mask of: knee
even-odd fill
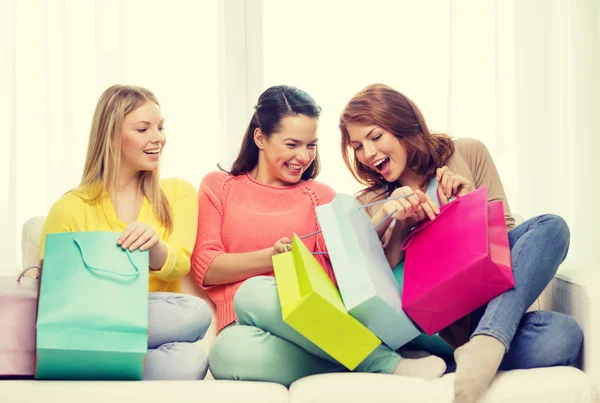
[[[279,300],[275,279],[268,276],[258,276],[246,280],[239,288],[234,297],[234,309],[237,317],[240,323],[252,326],[256,325],[255,317],[269,317],[273,315],[281,315]]]
[[[541,350],[540,353],[548,361],[547,366],[569,366],[575,364],[578,358],[583,344],[583,333],[582,329],[575,319],[565,314],[553,312],[540,312],[538,313],[547,317],[542,321],[547,323],[548,328],[546,332],[548,336],[544,343],[540,343]]]
[[[146,365],[144,369],[144,380],[201,380],[205,378],[208,370],[208,357],[199,345],[191,343],[166,343],[155,349],[150,349],[147,356]]]
[[[584,337],[582,328],[574,318],[564,314],[557,314],[556,323],[556,330],[562,340],[563,340],[562,347],[558,346],[557,345],[558,353],[562,358],[562,365],[573,365],[579,357],[583,344],[583,339]]]
[[[546,215],[542,216],[542,220],[546,229],[544,230],[548,233],[549,239],[554,240],[553,245],[559,250],[564,250],[565,256],[568,249],[570,242],[570,230],[568,225],[566,221],[561,217],[557,215],[551,214]]]
[[[186,315],[182,315],[191,334],[190,340],[194,341],[201,340],[205,335],[211,323],[211,311],[206,301],[200,298],[191,295],[179,294],[177,298],[173,303],[177,303]]]
[[[160,340],[160,344],[173,341],[194,342],[203,338],[207,331],[211,323],[211,311],[206,301],[194,296],[184,294],[168,293],[151,293],[150,303],[153,304],[149,314],[153,319],[169,325],[168,331],[172,333],[176,333],[177,338],[174,340]]]
[[[210,350],[208,360],[210,369],[214,378],[218,380],[251,380],[251,375],[255,372],[255,367],[260,357],[252,357],[256,350],[248,347],[249,340],[256,336],[253,332],[261,332],[254,327],[237,325],[224,329],[215,340]]]

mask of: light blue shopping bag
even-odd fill
[[[330,203],[316,207],[317,217],[327,246],[328,252],[345,306],[349,313],[366,326],[394,351],[421,334],[402,309],[401,291],[386,258],[378,236],[366,212],[361,209],[359,204],[353,196],[339,193]]]
[[[41,281],[37,322],[37,356],[36,379],[87,379],[140,380],[142,376],[147,347],[148,317],[148,279],[149,257],[147,252],[123,250],[116,242],[120,234],[111,232],[69,232],[47,235]]]

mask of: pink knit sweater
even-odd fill
[[[248,175],[233,176],[224,172],[212,172],[203,179],[199,191],[199,210],[197,240],[191,259],[191,265],[195,281],[205,289],[216,306],[218,331],[236,319],[233,306],[233,298],[242,282],[211,286],[204,285],[204,278],[214,258],[223,253],[239,253],[252,252],[272,246],[283,237],[291,238],[294,233],[300,236],[320,230],[314,207],[330,202],[335,195],[335,191],[328,186],[312,180],[288,187],[276,187],[257,182]],[[303,240],[310,251],[327,251],[321,234]],[[335,282],[333,271],[327,255],[315,255],[331,279]]]

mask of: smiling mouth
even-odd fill
[[[145,150],[144,153],[148,155],[155,155],[155,156],[160,154],[160,149],[156,149],[152,150]]]
[[[300,174],[298,173],[302,172],[302,167],[303,169],[304,165],[297,164],[285,163],[286,167],[287,165],[288,170],[295,174]]]
[[[389,157],[386,157],[379,160],[374,164],[372,166],[378,173],[382,173],[387,171],[389,167]]]

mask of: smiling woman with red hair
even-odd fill
[[[568,225],[561,217],[549,214],[533,218],[516,227],[496,168],[489,152],[482,142],[471,139],[459,139],[452,141],[448,135],[431,133],[421,112],[412,100],[390,87],[375,83],[358,92],[348,103],[341,114],[340,121],[342,155],[349,169],[357,180],[367,187],[357,197],[363,204],[390,196],[428,190],[432,184],[438,193],[429,194],[428,203],[438,198],[443,206],[453,197],[464,195],[482,186],[488,186],[488,201],[499,200],[503,202],[511,250],[515,288],[504,293],[471,314],[440,332],[441,336],[456,347],[455,402],[476,402],[485,391],[498,369],[507,370],[572,364],[577,358],[582,344],[582,330],[574,319],[559,313],[541,311],[526,313],[527,308],[536,300],[552,278],[567,254],[570,237]],[[390,219],[382,225],[386,255],[392,268],[404,260],[400,244],[416,223],[426,218],[426,212],[421,208],[406,213],[407,204],[395,199],[368,210],[373,217],[382,217],[395,210],[396,225],[392,227]]]

